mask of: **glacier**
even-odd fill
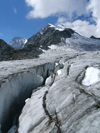
[[[100,44],[99,40],[84,37],[75,32],[70,30],[63,26],[56,27],[50,24],[42,29],[35,35],[31,37],[25,45],[26,49],[31,41],[33,45],[39,44],[37,49],[40,48],[42,51],[42,53],[38,55],[38,58],[19,60],[4,61],[0,61],[0,132],[5,133],[60,133],[100,133],[100,52],[99,50]],[[57,44],[53,43],[52,38],[57,39],[61,36],[60,41],[57,40]],[[65,34],[69,32],[70,31],[71,36],[66,38]],[[44,47],[47,42],[47,49]],[[65,28],[66,32],[64,32]]]
[[[35,92],[33,91],[31,98],[27,101],[25,105],[19,118],[19,125],[18,132],[21,133],[25,132],[26,133],[48,133],[50,132],[55,133],[59,132],[60,133],[83,133],[88,132],[86,133],[94,132],[94,133],[98,131],[98,133],[100,132],[99,126],[100,122],[99,117],[100,111],[99,106],[100,108],[100,88],[99,90],[100,83],[100,79],[97,85],[96,83],[95,83],[90,86],[87,86],[80,83],[77,80],[82,72],[86,70],[86,66],[93,66],[96,70],[97,66],[99,70],[100,59],[99,61],[100,53],[96,52],[92,53],[87,52],[85,53],[81,53],[76,56],[71,57],[63,59],[61,59],[63,63],[64,66],[47,79],[45,83],[45,86],[41,88],[38,88]],[[58,72],[59,71],[62,73],[58,74]]]

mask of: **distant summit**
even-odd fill
[[[19,37],[14,37],[10,43],[9,45],[14,48],[22,49],[24,46],[24,45],[27,41],[27,39]]]
[[[74,32],[75,31],[69,28],[64,27],[63,25],[55,26],[51,24],[48,24],[47,26],[41,29],[41,30],[31,37],[30,37],[25,45],[26,48],[27,45],[31,45],[30,44],[37,47],[43,46],[41,47],[45,49],[48,48],[46,47],[52,44],[56,44],[60,43],[62,38],[71,38],[71,36]]]

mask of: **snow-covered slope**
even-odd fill
[[[27,41],[27,39],[18,37],[14,37],[11,41],[9,45],[13,47],[13,48],[17,48],[21,49],[25,46],[24,45]]]
[[[42,49],[47,49],[48,47],[49,46],[54,44],[56,45],[65,46],[69,48],[69,47],[74,49],[79,50],[92,51],[99,50],[100,48],[100,40],[91,38],[84,37],[80,35],[76,32],[73,30],[69,28],[67,28],[62,25],[58,25],[57,27],[53,25],[49,24],[47,26],[41,29],[38,33],[34,35],[30,38],[28,40],[26,44],[25,43],[25,47],[29,45],[30,44],[34,46],[35,47],[41,48],[42,46]]]

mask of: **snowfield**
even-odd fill
[[[82,84],[88,86],[98,82],[99,80],[100,82],[100,70],[96,68],[90,67],[88,68],[87,68],[84,80],[83,79]]]

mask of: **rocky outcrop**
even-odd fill
[[[3,57],[8,55],[9,53],[13,51],[13,48],[6,43],[6,42],[1,39],[0,40],[0,59],[1,61]]]

